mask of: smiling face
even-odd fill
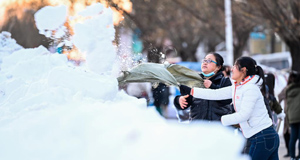
[[[245,78],[246,72],[246,68],[244,67],[240,69],[239,68],[239,67],[236,63],[232,68],[231,72],[232,70],[231,78],[239,83],[240,82]]]
[[[218,71],[220,67],[218,67],[216,63],[213,62],[216,62],[216,59],[214,55],[212,54],[208,54],[203,60],[205,61],[203,62],[202,60],[201,68],[202,72],[204,72],[206,74],[210,73],[214,71],[216,72]],[[210,61],[208,60],[213,60],[209,63],[208,64],[207,60]]]

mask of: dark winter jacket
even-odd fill
[[[232,99],[215,101],[217,100],[207,100],[195,98],[193,98],[192,103],[190,107],[190,117],[189,115],[190,120],[203,120],[216,121],[214,120],[220,121],[221,117],[222,116],[227,114],[234,113],[233,108],[230,104],[232,101]],[[225,76],[221,73],[223,72],[218,72],[216,75],[209,79],[210,81],[211,79],[212,83],[210,87],[212,89],[216,89],[231,86],[231,82],[229,78],[223,77]],[[176,96],[174,100],[174,104],[177,109],[182,110],[179,104],[179,97],[181,96]],[[204,76],[201,73],[200,76]]]
[[[287,87],[286,93],[287,107],[287,108],[289,123],[289,124],[298,123],[300,122],[300,102],[299,104],[300,96],[300,83],[297,84],[293,83]]]
[[[153,92],[154,104],[157,108],[158,107],[164,106],[169,104],[169,87],[168,87],[164,84],[163,83],[159,83],[159,84],[156,88],[152,90]]]
[[[282,108],[280,104],[272,93],[272,92],[269,91],[269,89],[268,85],[264,86],[266,87],[266,95],[264,96],[265,100],[266,107],[268,104],[271,110],[272,112],[273,110],[276,114],[280,114],[282,112]]]

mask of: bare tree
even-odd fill
[[[167,38],[171,39],[175,48],[176,48],[183,60],[196,61],[195,53],[199,43],[202,39],[201,38],[201,33],[202,31],[200,25],[202,24],[198,20],[185,13],[175,4],[168,0],[163,1],[157,0],[146,1],[132,0],[133,4],[133,13],[130,14],[131,18],[139,29],[141,29],[142,33],[142,38],[144,41],[147,50],[147,46],[155,46],[161,49],[163,40]]]
[[[214,35],[215,39],[219,38],[221,41],[225,41],[225,26],[224,1],[216,0],[207,0],[197,1],[202,7],[196,7],[195,3],[189,3],[190,1],[184,3],[184,1],[172,0],[182,8],[200,21],[206,24],[204,26],[208,32],[206,36],[207,39],[211,39],[209,35]],[[248,5],[245,3],[237,2],[233,1],[232,6],[232,17],[234,40],[234,60],[241,56],[247,44],[248,39],[250,34],[253,30],[254,27],[263,22],[262,19],[257,16],[259,14],[253,7]],[[209,47],[211,51],[216,44]],[[211,40],[208,42],[212,43],[215,41]]]
[[[173,0],[166,0],[162,1],[156,0],[143,0],[145,1],[137,0],[131,0],[133,3],[133,13],[128,13],[124,12],[135,25],[137,27],[141,30],[142,34],[141,36],[145,46],[151,46],[161,47],[164,39],[167,38],[171,39],[175,48],[176,48],[179,54],[184,61],[196,61],[195,53],[200,42],[206,41],[206,43],[211,45],[210,51],[214,51],[214,47],[222,41],[219,37],[214,34],[219,34],[219,32],[210,32],[208,25],[211,21],[204,22],[198,20],[198,18],[185,11],[185,6],[178,3],[173,3]],[[206,9],[198,1],[194,0],[189,2],[184,2],[190,5],[191,4],[199,10]],[[217,26],[210,26],[215,28],[215,30],[220,31],[224,33],[224,31],[217,28]],[[112,1],[110,5],[121,10],[116,4],[112,4]]]
[[[251,5],[259,10],[268,24],[270,25],[274,32],[276,32],[286,44],[289,48],[292,59],[292,65],[291,69],[300,72],[300,65],[299,61],[300,57],[300,1],[298,0],[250,0],[252,1],[247,1],[249,5]]]
[[[235,60],[242,55],[245,48],[249,39],[250,34],[256,26],[264,24],[263,20],[260,16],[260,13],[254,8],[244,3],[233,1],[232,6],[232,21],[233,25],[234,43],[234,60]]]

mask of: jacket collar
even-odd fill
[[[237,86],[244,85],[248,83],[252,83],[255,84],[259,78],[259,76],[257,75],[250,75],[246,77],[245,77],[242,82],[239,83],[235,82],[234,81],[235,86]],[[257,85],[261,85],[262,83],[262,79],[260,79],[260,80],[257,84]]]

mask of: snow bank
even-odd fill
[[[129,96],[123,91],[118,91],[117,80],[108,73],[112,70],[112,63],[115,56],[115,51],[111,42],[114,31],[113,26],[106,27],[111,24],[111,9],[104,9],[104,11],[78,25],[74,37],[74,42],[80,50],[88,52],[87,56],[87,66],[75,67],[67,61],[67,56],[60,54],[51,54],[42,46],[31,49],[22,49],[4,57],[0,73],[0,159],[61,160],[80,160],[84,159],[91,160],[107,159],[112,160],[134,160],[171,159],[175,160],[190,159],[215,159],[242,160],[250,158],[240,155],[244,140],[241,135],[234,135],[232,130],[223,127],[219,124],[202,122],[186,125],[181,125],[176,122],[169,122],[160,117],[154,108],[146,108],[146,101]],[[43,17],[46,19],[54,14],[50,14]],[[88,43],[80,44],[85,39]],[[95,58],[95,61],[88,59],[90,57]],[[104,56],[107,60],[101,60]]]
[[[11,38],[11,33],[4,31],[3,30],[0,34],[0,63],[1,65],[2,61],[3,57],[4,57],[10,54],[15,51],[22,49],[23,47],[17,44],[15,40]],[[1,67],[0,69],[1,71]]]
[[[0,34],[0,51],[1,53],[6,52],[11,53],[17,50],[19,50],[23,48],[23,47],[17,44],[15,40],[11,38],[11,33],[10,33],[6,31],[2,31]]]

